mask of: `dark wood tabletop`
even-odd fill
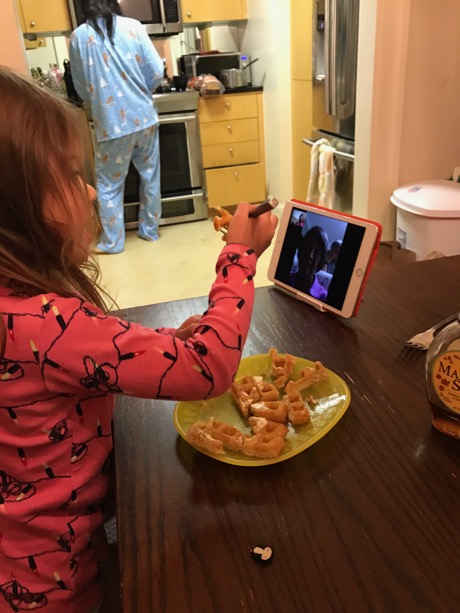
[[[324,438],[293,458],[267,467],[236,467],[198,453],[177,435],[172,422],[173,403],[124,397],[118,401],[114,422],[115,434],[119,551],[124,613],[234,613],[421,612],[440,613],[460,610],[460,466],[460,442],[433,430],[424,386],[424,353],[404,348],[404,340],[460,309],[460,256],[372,271],[358,318],[347,320],[321,313],[271,287],[257,288],[253,320],[243,357],[266,352],[270,348],[322,362],[349,383],[352,399],[346,414]],[[120,311],[122,317],[150,326],[177,326],[190,315],[205,310],[206,297]],[[250,548],[257,543],[274,549],[272,564],[262,566],[250,558]]]

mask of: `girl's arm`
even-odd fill
[[[86,397],[112,393],[122,393],[142,397],[170,399],[201,399],[219,395],[228,389],[236,373],[250,324],[254,295],[253,277],[255,273],[256,256],[253,250],[241,244],[230,244],[223,249],[217,263],[217,276],[209,296],[209,305],[194,332],[188,339],[182,340],[176,335],[160,333],[152,329],[107,316],[91,305],[75,298],[67,299],[49,295],[43,297],[45,315],[39,347],[42,376],[49,390],[56,393],[73,393]]]

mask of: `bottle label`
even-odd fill
[[[460,413],[460,351],[447,351],[437,357],[432,366],[432,378],[434,389],[438,397],[447,408],[456,413]]]

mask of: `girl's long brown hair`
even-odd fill
[[[70,221],[72,204],[65,194],[70,193],[86,199],[89,211],[93,205],[88,199],[85,188],[77,171],[82,167],[83,153],[74,110],[70,104],[62,101],[5,67],[0,66],[0,284],[33,296],[46,292],[59,294],[64,297],[79,296],[107,311],[105,294],[98,284],[100,272],[96,264],[88,259],[82,264],[75,262],[73,238],[78,238],[84,228],[74,227],[75,237],[64,237],[46,219],[44,212],[45,197],[54,196]],[[2,354],[3,323],[0,316],[0,358]]]

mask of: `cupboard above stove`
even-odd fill
[[[240,20],[248,19],[247,0],[181,0],[182,13],[182,17],[184,25],[193,23],[212,22]]]

